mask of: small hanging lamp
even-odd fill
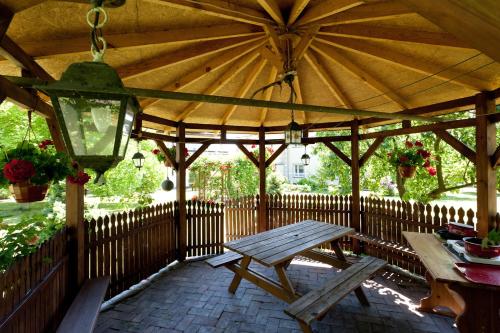
[[[145,159],[144,155],[140,152],[140,143],[141,142],[137,141],[137,152],[133,155],[132,160],[134,164],[135,168],[136,168],[139,170],[143,167]]]
[[[87,13],[87,22],[92,27],[91,42],[91,52],[94,58],[92,62],[72,63],[62,75],[60,80],[49,84],[43,89],[50,97],[70,156],[83,167],[93,169],[97,172],[96,183],[105,171],[114,166],[124,158],[135,116],[139,111],[139,104],[135,96],[128,94],[117,72],[110,66],[102,62],[107,43],[102,36],[101,29],[107,20],[107,14],[102,6],[103,0],[92,0],[95,6]],[[104,3],[116,6],[125,1],[115,0]],[[102,16],[102,23],[98,20]]]
[[[310,161],[310,157],[307,153],[307,145],[304,145],[304,153],[301,157],[301,159],[303,163],[304,167],[305,166],[309,165]]]
[[[285,143],[288,144],[295,145],[299,145],[301,142],[302,134],[302,130],[299,124],[294,121],[294,112],[292,109],[291,114],[291,122],[287,127],[285,131]]]

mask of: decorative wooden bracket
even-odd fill
[[[378,137],[367,150],[359,160],[359,166],[362,167],[374,153],[379,146],[383,143],[384,139],[384,137]]]
[[[475,152],[466,145],[452,135],[450,134],[445,130],[434,130],[433,132],[447,143],[462,155],[469,159],[472,163],[476,163],[476,152]]]
[[[155,141],[158,147],[162,152],[171,164],[176,171],[178,170],[178,164],[175,159],[175,157],[171,156],[170,152],[166,146],[163,142],[164,141],[157,140]]]
[[[287,144],[282,144],[267,160],[265,163],[266,168],[270,166],[279,155],[287,148]]]
[[[210,143],[205,143],[200,147],[198,148],[196,152],[195,152],[187,159],[186,164],[186,168],[190,168],[189,167],[210,145]]]
[[[500,165],[500,145],[499,145],[494,153],[490,158],[492,167],[495,168]]]
[[[259,163],[255,156],[245,148],[243,144],[237,144],[237,146],[247,157],[258,169],[259,167]]]
[[[330,142],[325,141],[325,142],[322,143],[334,153],[348,165],[351,166],[351,159],[348,157],[339,149]]]

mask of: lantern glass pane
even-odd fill
[[[291,132],[292,138],[290,143],[297,144],[301,143],[301,131],[293,130]]]
[[[135,110],[133,108],[133,104],[130,99],[129,99],[127,103],[126,111],[124,119],[122,135],[120,143],[119,156],[119,157],[123,158],[125,156],[126,150],[130,136],[133,125],[134,118],[135,114]]]
[[[59,97],[59,102],[73,150],[76,156],[89,156],[93,155],[108,156],[113,155],[113,151],[115,140],[121,100],[108,100],[88,98]]]

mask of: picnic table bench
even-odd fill
[[[321,222],[308,220],[225,243],[224,246],[231,251],[220,256],[208,259],[207,263],[213,267],[224,266],[235,273],[228,292],[235,293],[242,279],[246,279],[284,301],[291,304],[285,312],[294,318],[298,320],[304,332],[311,332],[310,323],[315,319],[320,319],[334,305],[353,290],[361,304],[368,305],[368,301],[361,287],[361,283],[372,275],[386,264],[383,260],[368,257],[353,265],[347,262],[339,245],[339,238],[355,233],[353,229]],[[286,269],[292,259],[298,255],[322,262],[343,270],[325,283],[323,287],[312,291],[303,296],[295,290],[287,274]],[[257,262],[267,267],[274,268],[279,280],[275,281],[249,268],[252,259]],[[325,243],[330,243],[335,255],[331,255],[314,249]]]

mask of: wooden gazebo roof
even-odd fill
[[[254,91],[276,80],[282,72],[283,36],[290,36],[294,43],[294,59],[297,64],[298,77],[295,82],[299,103],[342,107],[390,113],[473,95],[481,91],[497,89],[500,85],[500,35],[500,3],[494,0],[474,1],[443,0],[439,1],[409,0],[392,1],[326,0],[128,0],[123,7],[108,10],[110,19],[103,31],[109,47],[105,61],[116,68],[127,86],[144,88],[250,98]],[[85,17],[90,5],[84,1],[1,0],[1,4],[16,13],[5,37],[17,44],[56,80],[71,62],[89,60],[89,29]],[[211,125],[284,126],[291,120],[287,110],[268,110],[260,108],[191,102],[141,99],[145,113],[169,120]],[[298,123],[321,123],[351,120],[351,116],[309,112],[297,112]],[[287,101],[289,89],[270,89],[254,98],[278,101]],[[0,61],[0,74],[19,76],[20,71],[15,62],[4,59]],[[143,126],[155,129],[165,129],[164,125],[144,121]]]

